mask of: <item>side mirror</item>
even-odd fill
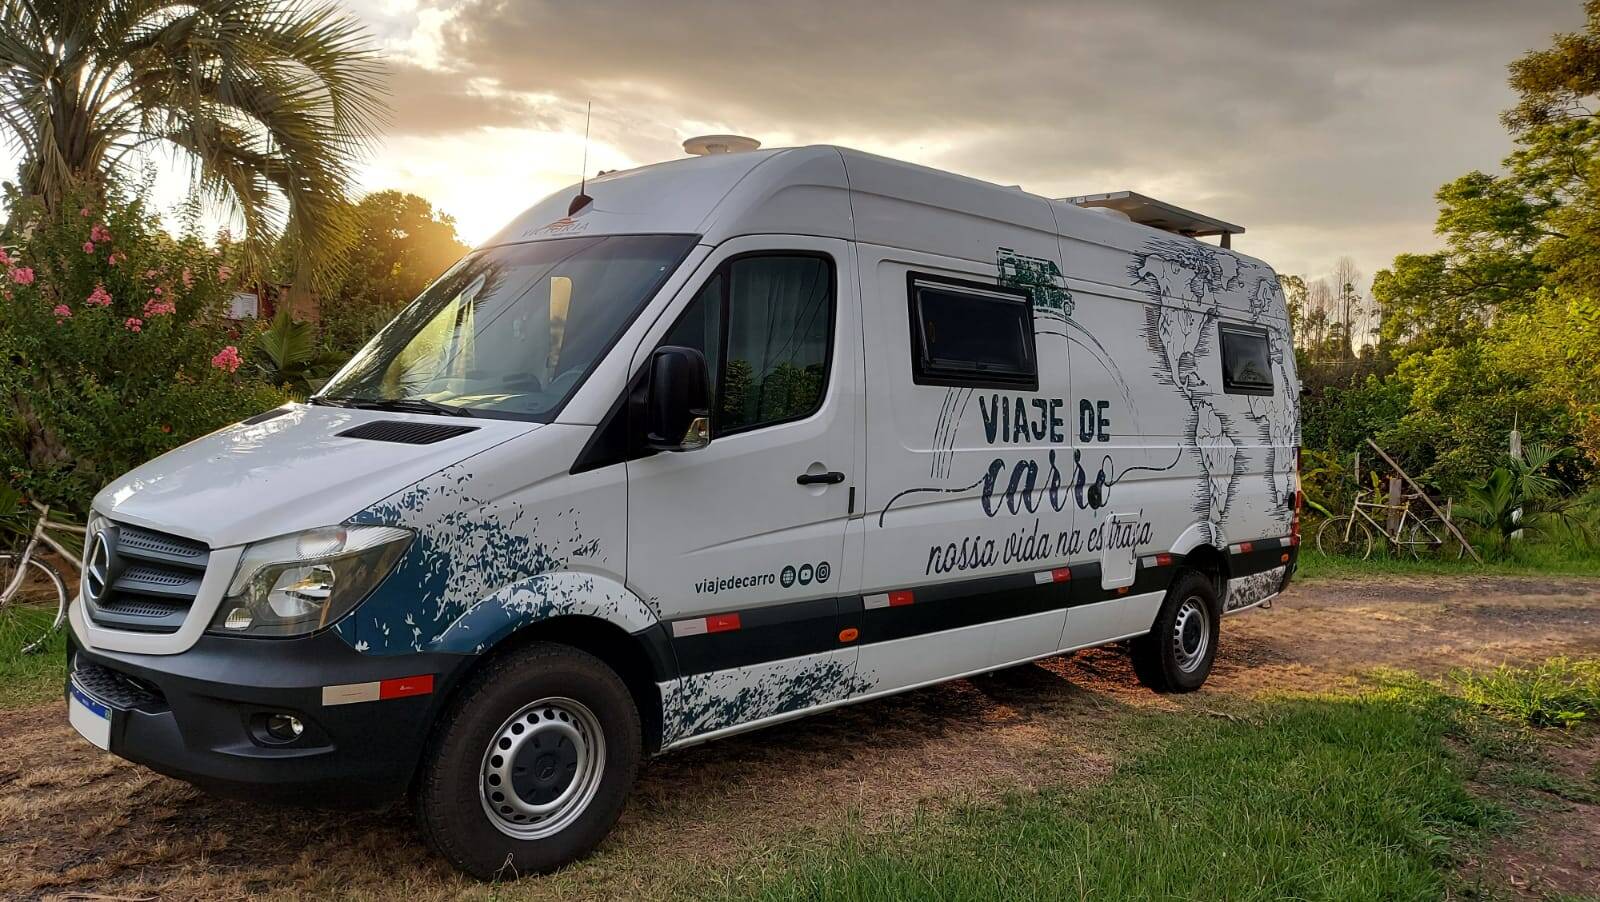
[[[679,346],[665,346],[656,350],[650,360],[644,413],[645,445],[654,450],[685,451],[703,447],[710,442],[709,415],[711,390],[707,364],[701,351]]]

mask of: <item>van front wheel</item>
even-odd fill
[[[442,716],[425,759],[416,797],[419,824],[427,841],[456,867],[478,878],[504,880],[555,869],[590,852],[614,826],[637,775],[642,747],[639,715],[627,687],[610,667],[585,651],[550,643],[535,643],[494,661],[473,676]]]
[[[1190,570],[1182,572],[1170,587],[1150,633],[1133,640],[1130,650],[1135,671],[1141,683],[1160,692],[1189,692],[1199,689],[1207,679],[1217,651],[1220,607],[1214,585],[1205,574]]]

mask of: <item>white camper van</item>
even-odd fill
[[[1134,194],[1056,200],[846,149],[825,146],[713,154],[606,175],[542,201],[439,278],[306,404],[288,404],[197,440],[122,477],[95,498],[80,596],[70,608],[69,720],[93,744],[216,792],[356,805],[413,797],[425,837],[457,867],[478,876],[551,869],[591,850],[615,823],[644,757],[808,714],[1084,647],[1127,641],[1139,678],[1159,691],[1194,691],[1208,677],[1227,615],[1272,600],[1294,572],[1298,540],[1298,388],[1282,290],[1268,266],[1192,236],[1241,230]]]

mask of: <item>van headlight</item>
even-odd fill
[[[384,526],[339,526],[321,528],[264,541],[246,549],[209,630],[214,633],[268,637],[302,636],[334,624],[357,605],[393,570],[412,540],[411,530]]]

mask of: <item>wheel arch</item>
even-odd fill
[[[501,656],[540,641],[566,645],[594,655],[620,675],[638,707],[647,753],[659,750],[662,732],[662,701],[658,685],[677,677],[677,666],[666,630],[651,608],[620,583],[603,575],[559,570],[520,581],[478,602],[454,621],[425,650],[472,654],[474,660],[455,680],[456,688],[466,684],[470,675]]]
[[[629,633],[611,621],[591,615],[562,615],[530,623],[508,635],[474,660],[455,682],[457,688],[466,685],[472,674],[499,658],[538,642],[561,644],[593,655],[617,673],[632,695],[639,714],[647,753],[659,751],[662,734],[662,700],[658,684],[676,676],[676,667],[665,632],[658,626],[639,633]]]

